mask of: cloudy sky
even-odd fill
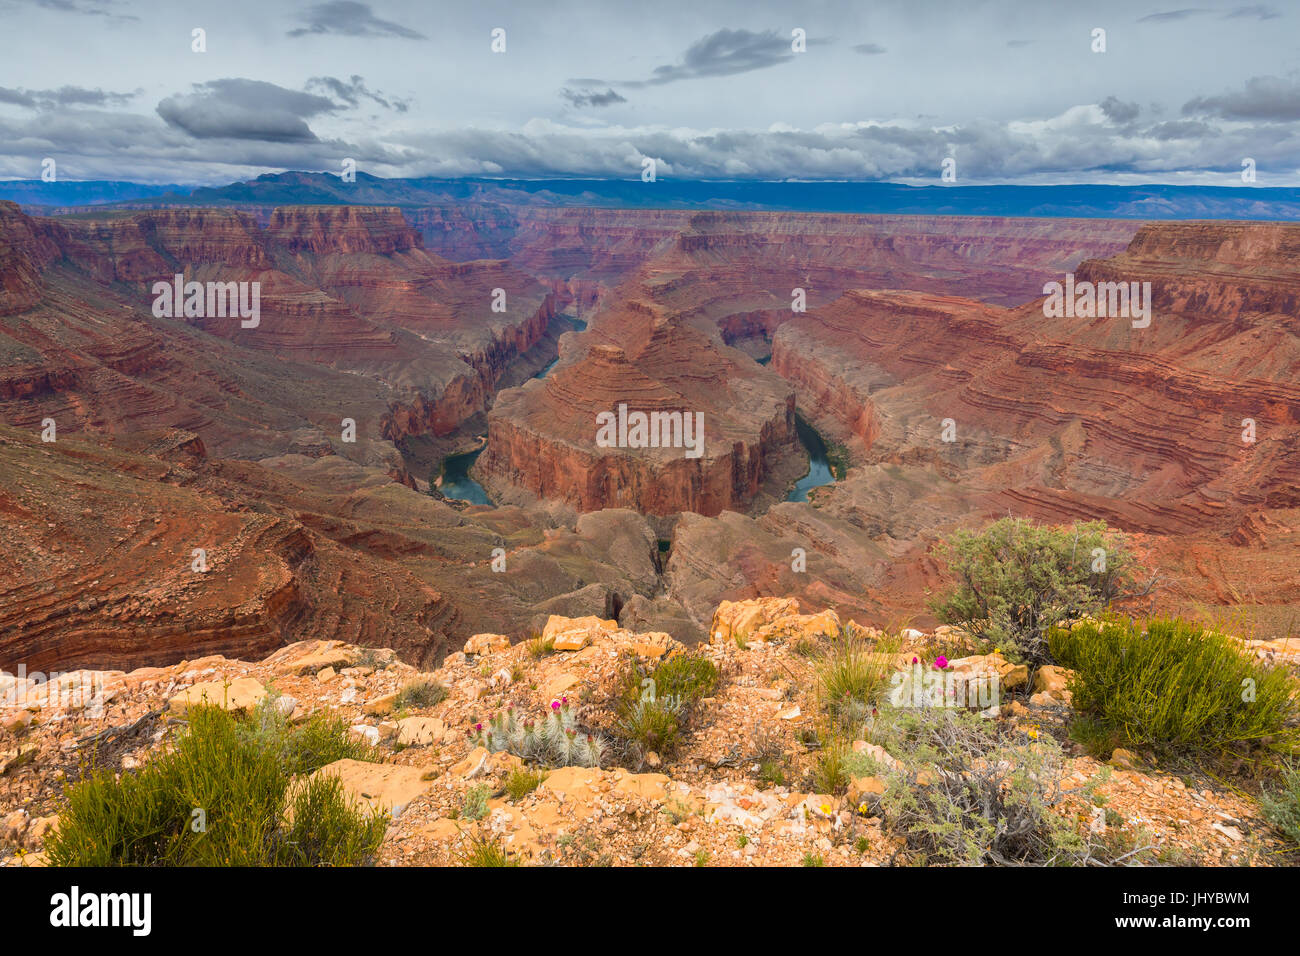
[[[1300,2],[1096,0],[1086,4],[1048,0],[832,0],[778,3],[767,0],[563,0],[498,3],[487,0],[336,0],[303,4],[264,0],[0,0],[0,178],[39,179],[43,157],[56,158],[60,178],[218,184],[283,169],[338,170],[344,158],[380,176],[640,177],[644,156],[657,160],[659,177],[685,179],[813,179],[935,182],[945,157],[955,158],[959,183],[1153,182],[1240,185],[1242,159],[1255,159],[1259,185],[1300,186]],[[206,52],[193,52],[193,30],[206,32]],[[1096,28],[1105,29],[1105,52],[1093,52]],[[497,28],[504,30],[504,53],[492,49]],[[795,30],[807,40],[796,53]]]

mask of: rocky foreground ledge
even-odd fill
[[[56,822],[66,786],[90,763],[130,772],[169,744],[189,708],[200,701],[245,711],[266,698],[296,721],[325,707],[348,720],[354,734],[374,746],[374,760],[341,760],[316,772],[337,774],[355,799],[387,810],[393,818],[379,852],[379,865],[458,865],[487,840],[518,863],[645,865],[884,865],[906,861],[899,839],[884,830],[875,799],[885,784],[879,777],[854,778],[845,795],[812,793],[818,711],[815,649],[842,632],[835,612],[801,614],[797,600],[773,598],[724,603],[714,616],[710,642],[694,650],[717,665],[721,680],[700,706],[676,758],[646,753],[635,768],[570,766],[551,770],[533,790],[514,798],[504,784],[521,759],[477,745],[473,731],[509,706],[539,717],[554,706],[570,706],[585,726],[601,727],[603,710],[630,655],[651,663],[685,652],[667,633],[633,633],[601,619],[552,617],[538,642],[512,645],[503,635],[477,634],[433,672],[421,673],[386,651],[321,640],[289,644],[258,663],[212,657],[127,672],[78,671],[42,688],[0,684],[12,702],[0,712],[0,865],[43,865],[42,843]],[[1186,863],[1267,865],[1278,844],[1252,799],[1205,778],[1190,779],[1145,764],[1128,751],[1116,751],[1107,766],[1066,746],[1065,782],[1074,785],[1096,779],[1107,813],[1084,801],[1057,809],[1083,826],[1140,830]],[[1068,673],[1041,667],[1030,686],[1027,672],[994,654],[952,659],[947,670],[970,684],[998,678],[1002,698],[985,716],[1024,730],[1027,747],[1069,715]],[[905,672],[913,658],[930,660],[962,639],[959,633],[943,627],[930,634],[908,629],[896,665]],[[428,681],[446,688],[445,698],[429,706],[411,706],[401,690]],[[857,740],[852,746],[888,764],[893,758],[876,745]],[[869,641],[880,633],[848,624]]]

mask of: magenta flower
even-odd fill
[[[941,670],[946,669],[948,665],[948,661],[946,657],[941,655],[934,661],[934,667]]]
[[[551,706],[552,710],[558,711],[561,705],[559,701],[552,701]]]
[[[915,665],[916,664],[918,663],[918,658],[914,656],[911,663]]]

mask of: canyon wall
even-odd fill
[[[1300,338],[1297,227],[1267,223],[1170,223],[521,208],[470,202],[463,207],[172,209],[42,219],[0,203],[0,664],[135,666],[323,636],[398,647],[409,661],[431,661],[474,630],[524,634],[551,613],[620,616],[697,640],[719,600],[784,594],[880,625],[914,611],[944,579],[931,545],[943,533],[1012,513],[1054,523],[1101,517],[1122,530],[1161,580],[1151,599],[1172,610],[1250,606],[1266,618],[1300,604]],[[1078,281],[1152,282],[1152,323],[1137,329],[1127,316],[1046,318],[1040,290],[1070,271]],[[179,272],[189,281],[259,281],[263,296],[257,329],[228,316],[154,317],[152,285]],[[410,445],[450,448],[487,420],[489,441],[474,471],[500,507],[470,506],[419,494],[429,463],[410,460]],[[704,453],[597,445],[597,414],[627,409],[704,414]],[[792,428],[796,409],[848,450],[849,476],[799,503],[779,501],[806,464]],[[559,338],[559,361],[547,377],[506,389],[549,360],[561,314],[587,323]],[[208,572],[192,570],[196,547],[208,554]],[[792,310],[793,289],[805,290],[807,311]],[[51,417],[59,438],[40,440]]]

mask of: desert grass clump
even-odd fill
[[[806,659],[815,659],[820,653],[820,648],[817,641],[807,636],[800,638],[792,644],[792,649],[794,653]]]
[[[394,703],[394,709],[399,710],[424,709],[432,708],[447,698],[449,692],[446,686],[436,681],[428,680],[418,680],[410,683],[401,688]]]
[[[711,660],[697,654],[679,654],[649,668],[638,659],[632,659],[622,671],[614,704],[614,730],[629,761],[639,767],[651,752],[668,759],[676,753],[702,699],[714,693],[721,678],[718,670]]]
[[[546,638],[539,634],[527,642],[526,647],[529,657],[533,660],[538,660],[555,653],[555,641],[554,637]]]
[[[833,737],[822,746],[814,763],[812,779],[814,792],[836,796],[844,794],[848,789],[850,781],[850,768],[847,759],[852,752],[849,744],[842,737]]]
[[[565,698],[553,702],[542,720],[522,719],[513,704],[492,717],[487,724],[478,724],[469,733],[474,743],[492,752],[507,752],[526,760],[531,760],[555,767],[571,766],[598,767],[605,758],[607,745],[603,737],[579,728],[572,704]]]
[[[520,863],[508,855],[500,842],[484,836],[472,837],[466,850],[461,857],[461,864],[466,867],[519,867]]]
[[[707,658],[694,654],[679,654],[657,664],[650,673],[657,695],[679,697],[692,703],[712,695],[716,690],[720,676],[716,665]]]
[[[189,710],[189,727],[179,736],[174,750],[154,758],[140,770],[116,776],[109,770],[94,773],[70,787],[57,831],[47,845],[48,858],[55,866],[275,866],[362,865],[372,862],[387,825],[387,816],[378,810],[366,810],[348,798],[337,777],[327,775],[293,779],[294,767],[307,768],[328,756],[319,738],[309,748],[283,737],[288,731],[272,720],[251,728],[220,708],[198,707]],[[312,733],[323,735],[329,725],[322,721]]]
[[[895,668],[895,658],[902,645],[901,638],[896,636],[881,639],[872,646],[852,628],[845,628],[818,667],[816,673],[817,686],[824,714],[838,727],[849,727],[863,723],[888,685]]]
[[[536,790],[545,779],[548,774],[538,771],[533,771],[522,768],[514,768],[507,777],[504,786],[507,793],[513,801],[519,800]]]
[[[1093,733],[1110,733],[1120,742],[1182,756],[1220,756],[1260,742],[1295,741],[1295,684],[1282,668],[1268,667],[1254,660],[1232,639],[1182,620],[1153,619],[1145,622],[1113,619],[1099,623],[1083,622],[1070,629],[1056,628],[1049,635],[1053,656],[1075,672],[1070,684],[1074,707],[1094,723]]]

